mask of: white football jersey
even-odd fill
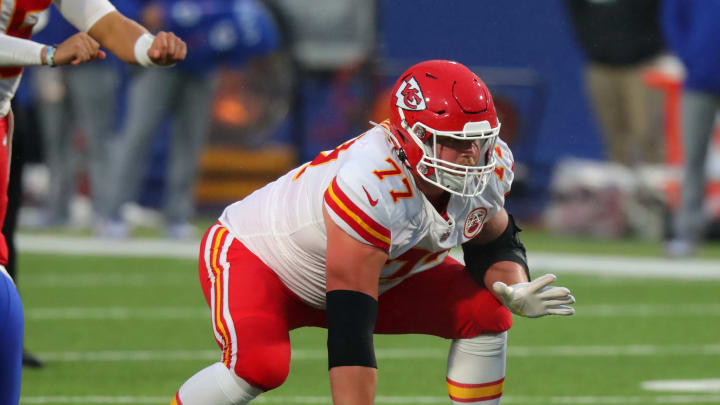
[[[320,308],[325,306],[325,256],[327,239],[322,212],[323,205],[334,222],[355,239],[385,250],[389,257],[381,272],[378,289],[381,294],[408,277],[441,263],[451,249],[475,237],[481,230],[485,222],[501,209],[513,178],[513,157],[506,144],[498,139],[495,149],[497,164],[494,175],[481,195],[470,199],[452,195],[444,213],[439,213],[418,189],[411,173],[400,161],[386,132],[378,126],[330,151],[323,152],[314,159],[226,208],[219,219],[228,230],[277,274],[284,284],[310,305]]]

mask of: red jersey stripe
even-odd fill
[[[325,201],[335,214],[342,218],[349,226],[369,243],[382,249],[388,251],[390,243],[390,230],[381,226],[356,206],[338,187],[335,178],[326,191],[325,196]]]

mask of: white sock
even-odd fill
[[[178,397],[182,405],[242,405],[247,404],[263,391],[250,385],[241,378],[236,375],[222,364],[218,362],[200,371],[194,375],[181,386],[178,392]]]
[[[452,342],[447,363],[447,378],[448,390],[452,403],[456,405],[478,404],[487,405],[499,405],[504,383],[506,360],[507,332],[498,334],[484,334],[468,339],[457,339]]]

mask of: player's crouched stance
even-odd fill
[[[506,332],[512,324],[511,311],[521,316],[572,315],[574,299],[568,289],[551,286],[556,277],[548,274],[530,282],[525,250],[518,237],[518,228],[503,207],[513,176],[513,158],[506,144],[498,138],[500,126],[489,90],[481,80],[463,65],[448,61],[429,61],[413,66],[400,77],[391,95],[391,119],[327,152],[225,209],[217,224],[208,229],[201,245],[200,281],[212,314],[212,329],[222,352],[220,361],[197,373],[181,387],[172,403],[187,405],[244,405],[263,392],[280,386],[288,375],[291,352],[288,331],[305,325],[326,327],[332,397],[335,404],[372,404],[375,395],[377,375],[372,334],[427,334],[452,339],[447,365],[447,385],[452,403],[495,404],[500,402],[505,374]],[[466,266],[448,257],[449,249],[462,245]]]

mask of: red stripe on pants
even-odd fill
[[[290,351],[289,331],[298,327],[311,326],[326,327],[325,311],[306,304],[285,286],[276,274],[238,240],[234,238],[226,252],[228,285],[221,293],[227,296],[227,304],[235,334],[232,342],[218,343],[221,349],[236,347],[229,364],[234,364],[233,371],[251,385],[264,390],[272,389],[283,383],[289,371]],[[446,338],[469,338],[484,333],[498,333],[509,329],[512,323],[511,315],[487,290],[476,283],[460,263],[448,257],[437,266],[408,278],[379,297],[379,311],[375,332],[385,334],[404,334],[411,333],[435,335]],[[205,261],[205,249],[201,249],[199,268],[200,283],[207,302],[211,305],[213,283]],[[203,240],[202,247],[211,241]]]

